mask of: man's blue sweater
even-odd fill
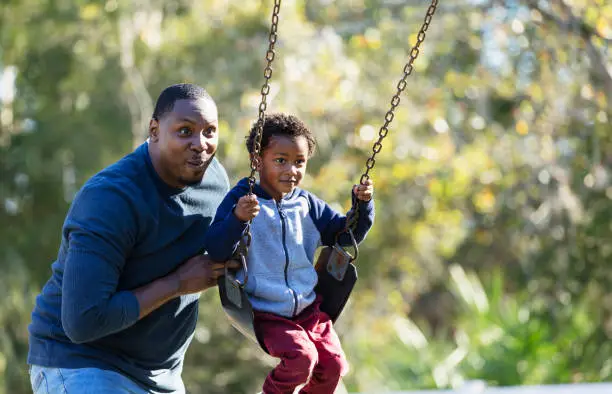
[[[227,174],[219,162],[214,158],[200,185],[177,190],[164,183],[154,170],[148,151],[148,144],[144,143],[131,154],[97,174],[86,183],[75,198],[65,220],[58,256],[52,267],[52,275],[37,298],[29,328],[30,336],[29,364],[60,368],[94,367],[118,371],[130,377],[152,392],[160,394],[182,389],[181,374],[185,352],[192,339],[197,320],[199,294],[184,296],[172,300],[139,321],[139,306],[134,294],[130,291],[168,274],[189,258],[203,251],[204,238],[218,206],[229,189]]]

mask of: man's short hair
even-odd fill
[[[196,100],[201,99],[206,99],[214,101],[205,89],[197,85],[185,83],[168,86],[162,91],[157,100],[152,118],[159,121],[162,118],[169,112],[173,110],[175,102],[179,100],[190,99]]]
[[[261,146],[260,155],[269,144],[271,136],[284,136],[292,138],[303,136],[307,139],[309,157],[312,156],[316,148],[316,141],[311,131],[300,119],[295,116],[281,113],[274,113],[266,115],[263,127],[263,132],[261,142]],[[256,134],[257,121],[252,126],[246,141],[246,145],[249,153],[253,154]]]

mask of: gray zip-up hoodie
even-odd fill
[[[279,201],[273,199],[256,183],[254,190],[260,205],[260,212],[254,219],[251,226],[252,240],[248,255],[248,281],[245,289],[254,309],[287,317],[295,317],[316,299],[314,289],[317,283],[317,275],[313,263],[316,249],[321,245],[332,246],[335,242],[336,236],[345,226],[346,216],[335,211],[326,203],[307,191],[297,188]],[[206,250],[213,260],[224,261],[233,256],[247,223],[240,221],[233,212],[238,199],[248,193],[248,181],[245,177],[228,193],[218,209],[214,220],[206,233]],[[359,201],[359,217],[354,234],[357,243],[362,242],[374,221],[374,204],[372,199],[370,202]],[[341,245],[349,245],[350,241],[344,233],[338,240]],[[242,271],[237,278],[243,279]]]

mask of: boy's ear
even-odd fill
[[[262,157],[260,156],[253,156],[255,155],[251,153],[250,156],[251,161],[253,161],[254,158],[255,160],[255,166],[257,171],[261,171],[262,163]]]

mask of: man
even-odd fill
[[[28,357],[33,393],[185,393],[181,375],[185,352],[191,341],[197,321],[199,292],[213,286],[224,270],[224,264],[212,262],[203,252],[204,236],[220,202],[229,189],[228,175],[215,157],[218,141],[218,121],[216,104],[203,88],[188,83],[168,87],[159,96],[149,128],[149,140],[122,159],[91,178],[76,195],[65,221],[58,256],[52,267],[52,275],[37,298],[30,326],[30,348]]]

